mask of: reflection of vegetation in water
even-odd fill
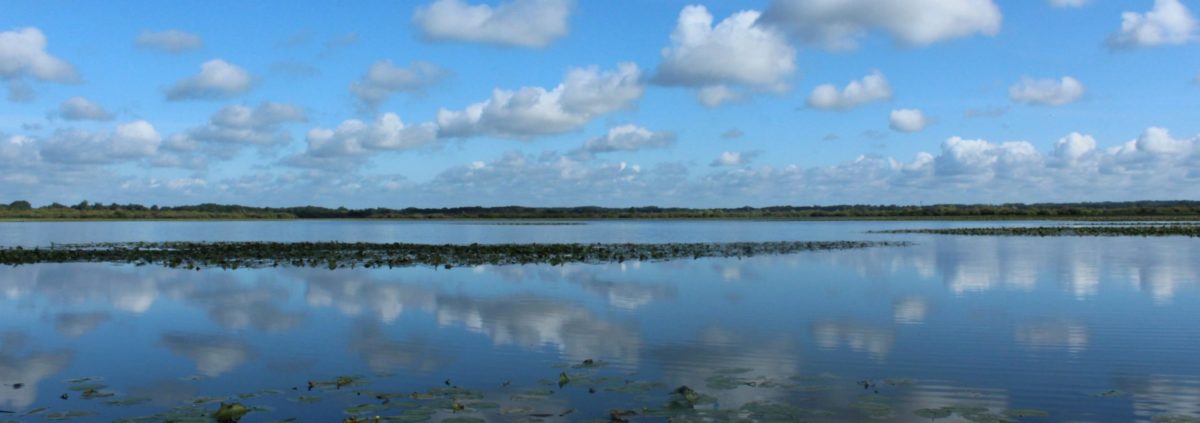
[[[393,267],[423,265],[439,266],[447,268],[462,266],[544,263],[554,265],[579,262],[590,263],[634,261],[657,261],[686,258],[723,257],[742,257],[810,251],[909,245],[903,242],[838,241],[815,242],[784,241],[774,242],[629,244],[510,244],[430,245],[426,244],[307,242],[292,243],[254,242],[201,243],[193,242],[68,244],[28,249],[21,247],[0,248],[0,264],[14,265],[40,263],[101,262],[131,263],[139,265],[150,264],[187,268],[215,267],[226,268],[281,266],[342,268],[349,267]]]
[[[1200,225],[1194,224],[1156,224],[1154,225],[1099,225],[1067,226],[1018,227],[945,228],[939,229],[909,229],[877,231],[871,233],[910,234],[962,235],[967,236],[1031,236],[1035,237],[1062,236],[1175,236],[1200,237]]]

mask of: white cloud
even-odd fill
[[[86,120],[105,121],[112,120],[114,116],[101,106],[81,96],[76,96],[68,99],[60,104],[57,115],[66,120]]]
[[[750,10],[738,12],[713,25],[713,17],[703,5],[686,6],[680,13],[676,27],[671,35],[671,45],[662,50],[663,61],[659,66],[654,79],[656,83],[700,88],[698,95],[702,103],[711,107],[739,96],[729,85],[733,85],[774,92],[782,92],[790,89],[787,80],[795,71],[795,50],[788,45],[783,35],[768,27],[756,25],[761,12]]]
[[[1049,0],[1049,2],[1053,7],[1064,8],[1072,8],[1081,7],[1087,5],[1091,0]]]
[[[315,157],[331,157],[364,155],[371,151],[394,150],[408,150],[424,146],[435,142],[437,138],[437,127],[432,122],[413,125],[405,125],[397,114],[385,113],[374,122],[369,123],[354,119],[346,120],[334,129],[316,128],[310,130],[307,135],[308,150],[305,154]]]
[[[294,105],[280,103],[264,102],[253,108],[241,105],[225,106],[212,115],[208,124],[188,130],[186,135],[192,139],[209,142],[232,144],[265,146],[285,143],[291,139],[287,132],[280,130],[281,125],[291,122],[303,122],[307,119],[304,110]]]
[[[676,139],[675,134],[668,132],[656,132],[631,124],[626,124],[609,129],[606,135],[588,140],[582,147],[583,151],[590,153],[603,153],[621,151],[636,151],[644,149],[665,148],[674,144]]]
[[[1175,45],[1198,41],[1200,37],[1197,33],[1197,22],[1185,5],[1178,0],[1155,0],[1153,8],[1149,11],[1144,13],[1130,12],[1122,12],[1121,30],[1108,38],[1108,45],[1114,49],[1124,49],[1165,45]]]
[[[710,108],[716,107],[726,102],[737,101],[744,99],[745,95],[725,85],[711,85],[699,88],[696,92],[697,100],[703,105]]]
[[[856,48],[861,40],[874,28],[892,35],[899,44],[907,46],[925,46],[936,42],[979,34],[994,35],[1001,29],[1002,17],[999,8],[990,0],[773,0],[763,15],[763,23],[781,26],[802,41],[835,50]]]
[[[389,97],[397,93],[406,92],[418,92],[442,80],[448,72],[437,66],[427,62],[414,62],[407,68],[396,66],[391,61],[385,60],[374,63],[362,78],[350,85],[350,92],[354,95],[368,108],[375,109]]]
[[[814,108],[828,110],[846,110],[863,104],[892,99],[892,88],[882,73],[876,70],[859,80],[851,81],[839,92],[836,86],[829,84],[823,84],[816,87],[807,99],[807,105]]]
[[[74,67],[68,63],[46,52],[47,38],[38,28],[28,27],[9,31],[0,32],[0,79],[6,80],[9,92],[8,97],[9,101],[24,102],[33,100],[33,90],[22,78],[28,77],[42,81],[65,83],[77,82],[79,77]]]
[[[471,5],[461,0],[436,0],[429,5],[417,8],[412,19],[425,39],[438,41],[476,42],[504,46],[529,47],[543,47],[568,34],[568,19],[573,5],[571,0],[514,0],[502,2],[494,7],[486,4]]]
[[[1054,152],[1054,156],[1066,164],[1076,164],[1095,152],[1097,143],[1095,139],[1090,135],[1077,132],[1073,132],[1055,142]]]
[[[722,166],[742,166],[748,164],[760,154],[757,152],[742,152],[724,151],[709,165],[715,167]]]
[[[563,82],[550,91],[540,87],[524,87],[516,91],[495,89],[490,99],[469,106],[462,111],[438,110],[437,121],[442,137],[468,137],[486,135],[508,138],[526,139],[536,136],[569,132],[579,129],[598,116],[631,107],[644,93],[640,69],[633,63],[622,63],[613,71],[603,72],[595,67],[573,69],[568,72]]]
[[[921,111],[917,109],[896,109],[891,111],[889,118],[890,122],[890,128],[897,131],[906,132],[917,132],[923,130],[930,122]]]
[[[140,120],[119,125],[111,132],[100,131],[94,132],[75,129],[63,129],[57,131],[45,140],[41,148],[41,157],[52,163],[92,165],[104,165],[126,160],[137,160],[151,157],[158,153],[162,138],[153,126],[148,122]]]
[[[176,82],[167,92],[166,98],[171,101],[193,99],[214,99],[229,98],[248,91],[253,86],[253,78],[245,69],[220,59],[215,59],[202,63],[200,74]]]
[[[195,34],[172,29],[173,30],[155,31],[144,31],[138,35],[135,41],[135,45],[140,48],[155,50],[168,53],[180,53],[198,49],[203,47],[203,40],[199,36]]]
[[[1034,79],[1026,77],[1019,82],[1011,86],[1009,90],[1009,96],[1012,101],[1035,105],[1059,106],[1075,102],[1081,98],[1085,91],[1084,85],[1074,78],[1066,75],[1059,80],[1049,79]]]

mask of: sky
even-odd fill
[[[264,206],[441,207],[484,205],[729,207],[787,205],[983,203],[1197,199],[1200,194],[1200,29],[1196,0],[774,0],[687,2],[668,0],[424,0],[339,3],[188,1],[164,2],[2,1],[0,9],[0,202],[188,204],[211,202]]]

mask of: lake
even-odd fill
[[[225,222],[0,222],[1,245],[128,241],[346,241],[436,243],[563,242],[701,242],[793,240],[906,240],[914,245],[753,257],[600,264],[485,266],[470,268],[322,269],[288,268],[190,270],[99,263],[27,265],[0,269],[0,412],[0,421],[107,420],[155,415],[181,418],[214,412],[222,401],[252,408],[240,421],[341,421],[349,417],[391,417],[395,421],[609,421],[612,409],[638,411],[633,421],[666,421],[666,416],[831,421],[930,421],[913,412],[942,409],[950,416],[937,421],[1150,421],[1171,416],[1200,417],[1200,240],[1180,237],[976,237],[867,233],[871,230],[1047,224],[1043,222],[606,221],[567,225],[499,225],[494,222],[233,221]]]

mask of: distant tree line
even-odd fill
[[[81,202],[71,206],[55,203],[36,208],[26,201],[14,201],[6,205],[0,203],[0,218],[17,219],[758,219],[1095,219],[1200,219],[1200,201],[1160,201],[1011,204],[869,205],[789,206],[725,208],[636,207],[614,208],[588,206],[576,207],[523,207],[519,206],[430,208],[374,208],[356,209],[309,206],[293,207],[258,207],[206,203],[202,204],[164,207],[153,205]]]

